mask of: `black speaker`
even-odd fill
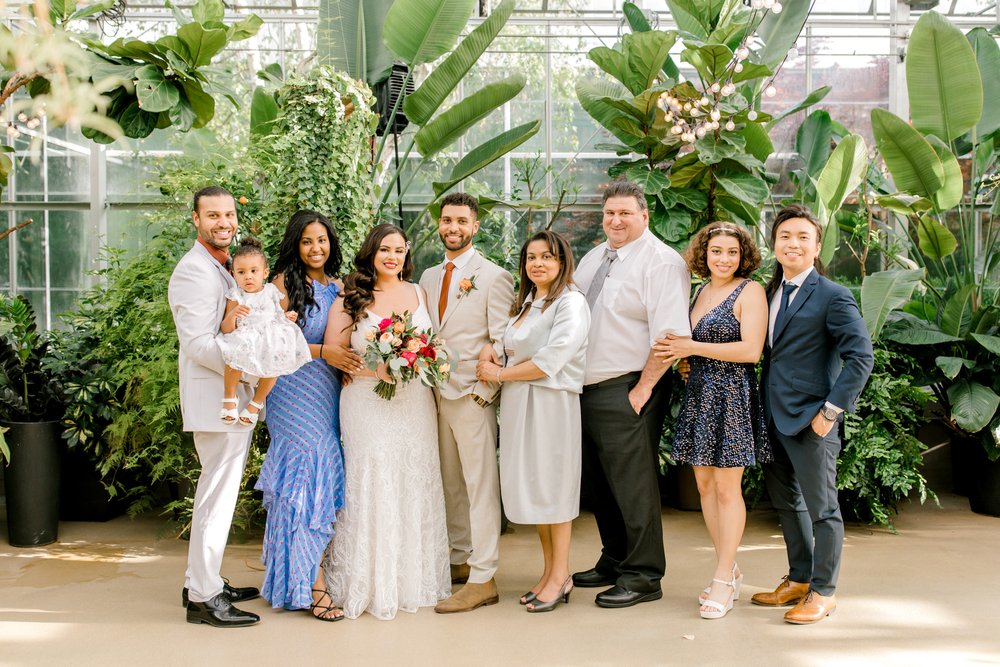
[[[376,132],[378,136],[382,136],[386,133],[389,122],[389,116],[396,105],[398,99],[412,93],[415,87],[412,77],[407,81],[409,70],[407,66],[396,62],[392,67],[389,77],[373,87],[373,92],[376,98],[376,112],[380,115]],[[398,135],[408,126],[409,122],[402,109],[402,100],[400,100],[391,132]],[[406,82],[405,92],[403,87],[404,81]]]

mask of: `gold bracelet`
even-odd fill
[[[319,356],[319,359],[323,359],[323,349],[325,344],[321,344]]]
[[[501,367],[502,368],[498,368],[497,375],[497,382],[498,384],[502,384],[501,375],[503,368]]]

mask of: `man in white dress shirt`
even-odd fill
[[[494,350],[494,361],[503,357],[502,338],[514,299],[512,275],[483,256],[473,247],[473,238],[479,227],[477,199],[465,193],[452,193],[443,198],[438,232],[445,248],[445,261],[424,271],[419,284],[426,291],[433,326],[443,338],[450,355],[451,371],[449,382],[435,391],[438,398],[440,455],[449,536],[452,584],[466,584],[434,608],[437,613],[464,612],[499,602],[494,576],[499,560],[500,505],[499,478],[497,459],[497,422],[496,399],[500,385],[478,381],[475,374],[480,352],[489,344]]]
[[[647,202],[640,186],[616,180],[604,191],[603,226],[607,239],[581,259],[574,281],[587,296],[592,312],[584,385],[581,403],[583,437],[583,485],[597,521],[603,547],[601,557],[592,569],[574,574],[574,585],[584,587],[612,586],[596,596],[595,604],[607,608],[620,608],[662,598],[660,583],[665,567],[657,473],[659,440],[669,400],[669,369],[653,357],[652,344],[662,335],[690,336],[689,314],[690,274],[682,257],[649,232]]]
[[[236,627],[256,624],[259,620],[258,615],[237,609],[232,603],[259,597],[258,588],[234,588],[221,577],[220,571],[253,429],[238,424],[226,424],[218,417],[222,406],[224,364],[216,336],[225,312],[227,291],[237,286],[227,267],[230,246],[236,233],[238,223],[234,199],[228,191],[218,186],[209,186],[194,195],[192,218],[198,237],[191,250],[180,260],[169,281],[168,298],[179,340],[179,379],[183,430],[193,432],[194,443],[202,468],[196,488],[189,542],[188,563],[182,595],[188,622],[208,624],[217,627]],[[245,403],[249,398],[249,388],[241,386],[238,397]]]

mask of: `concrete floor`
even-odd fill
[[[1000,519],[971,514],[964,498],[942,495],[942,507],[907,505],[895,524],[899,534],[857,526],[848,526],[837,613],[814,627],[783,624],[780,611],[750,605],[750,594],[773,587],[785,570],[785,555],[774,515],[768,511],[751,512],[739,559],[746,577],[743,596],[726,619],[709,621],[698,618],[695,597],[711,576],[712,554],[699,513],[663,510],[668,565],[663,600],[620,610],[600,609],[592,603],[598,589],[577,589],[570,603],[549,614],[529,615],[517,604],[517,596],[531,586],[541,567],[534,528],[517,526],[501,539],[500,604],[465,614],[440,617],[427,608],[386,623],[367,616],[334,624],[316,622],[303,613],[270,610],[261,599],[241,605],[262,615],[262,623],[252,628],[225,630],[185,624],[179,598],[187,544],[162,534],[163,523],[158,518],[117,519],[107,523],[62,523],[59,544],[25,550],[0,544],[0,664],[13,667],[60,665],[338,665],[494,665],[524,663],[536,665],[883,665],[1000,665]],[[237,585],[260,585],[259,542],[232,545],[227,551],[225,573]],[[575,523],[571,566],[583,570],[595,561],[600,547],[592,515],[586,514]]]

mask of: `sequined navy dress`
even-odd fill
[[[771,455],[760,398],[755,364],[723,361],[696,356],[690,356],[691,370],[676,427],[673,454],[675,460],[697,466],[727,467],[743,467],[770,461]],[[733,311],[734,302],[750,280],[745,280],[727,298],[706,313],[692,330],[692,340],[708,343],[728,343],[741,341],[741,326]]]

